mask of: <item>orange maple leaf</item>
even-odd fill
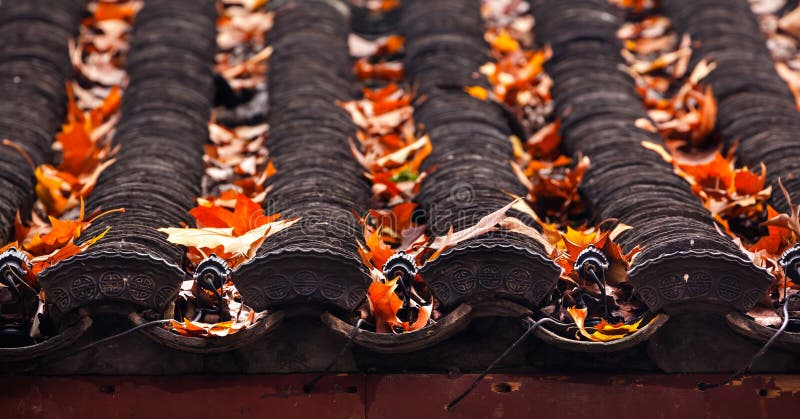
[[[32,267],[31,271],[34,276],[39,274],[43,270],[60,262],[66,259],[76,255],[82,252],[100,240],[110,231],[111,227],[107,227],[103,232],[79,246],[75,244],[71,240],[62,247],[49,254],[38,256],[31,258]]]
[[[400,233],[404,230],[411,226],[411,217],[418,204],[411,202],[405,202],[397,205],[388,210],[370,210],[370,215],[376,219],[376,224],[382,226],[383,240],[389,242],[398,242],[400,238]]]
[[[414,323],[402,322],[397,317],[397,313],[402,307],[403,303],[396,293],[398,279],[397,278],[384,283],[376,281],[371,283],[368,292],[368,299],[371,311],[375,319],[377,333],[394,333],[396,328],[401,328],[405,331],[411,331],[419,329],[425,326],[430,318],[431,306],[429,305],[419,307],[419,316]]]
[[[374,229],[365,223],[364,228],[364,245],[359,247],[359,252],[365,265],[374,267],[379,270],[383,267],[386,261],[396,252],[382,240],[381,227]]]
[[[116,3],[98,2],[94,10],[92,17],[95,21],[112,20],[131,20],[136,14],[138,10],[136,3],[128,2],[130,3]]]
[[[557,153],[561,142],[561,138],[559,133],[560,121],[557,120],[543,127],[527,140],[526,145],[531,155],[535,158],[546,158],[551,157]]]
[[[280,218],[280,214],[276,214],[268,216],[264,214],[261,206],[248,197],[239,193],[235,193],[235,203],[233,211],[226,208],[208,203],[199,205],[188,212],[194,217],[199,228],[226,228],[233,227],[233,236],[240,236],[258,227],[276,220]],[[228,198],[232,198],[229,194]]]
[[[792,241],[793,235],[791,230],[777,225],[767,224],[768,234],[762,237],[747,250],[754,252],[761,250],[765,251],[772,256],[779,256]],[[771,206],[767,204],[767,220],[774,220],[781,214]]]

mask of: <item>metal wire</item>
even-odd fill
[[[331,361],[327,367],[304,386],[304,392],[309,393],[313,390],[314,386],[325,376],[329,374],[332,369],[337,363],[341,357],[343,357],[352,344],[355,338],[361,330],[361,326],[365,323],[364,319],[359,319],[345,344],[339,352]]]
[[[546,317],[536,321],[535,321],[529,317],[525,319],[530,324],[527,330],[510,346],[487,367],[472,383],[468,388],[446,405],[445,404],[444,410],[451,411],[465,398],[473,391],[484,377],[503,359],[520,344],[541,325],[545,323],[560,323],[553,319]]]
[[[769,348],[780,336],[785,330],[790,322],[788,307],[790,301],[796,298],[800,299],[800,294],[792,294],[784,299],[782,308],[783,320],[781,325],[774,334],[754,356],[752,356],[748,364],[738,370],[728,377],[725,381],[718,383],[708,383],[702,382],[697,385],[700,390],[706,390],[726,385],[734,380],[739,378],[751,368],[755,360],[762,356]]]

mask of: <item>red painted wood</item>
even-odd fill
[[[444,412],[443,406],[470,384],[473,375],[450,378],[444,375],[338,375],[324,378],[310,395],[301,390],[311,375],[224,376],[96,377],[0,377],[0,418],[226,418],[394,418],[417,419],[438,417],[461,418],[491,418],[500,417],[652,419],[659,418],[794,418],[800,408],[800,375],[783,376],[777,375],[749,377],[731,386],[702,392],[695,388],[699,380],[719,380],[720,376],[639,375],[627,376],[531,376],[491,375],[466,399],[451,412]]]
[[[491,375],[446,416],[452,418],[583,418],[646,419],[665,418],[797,418],[800,413],[800,376],[788,376],[782,380],[769,377],[752,377],[732,386],[705,391],[696,390],[699,381],[710,380],[716,383],[722,376],[687,376],[665,375],[630,376],[557,376],[543,377]],[[368,376],[367,406],[370,418],[409,417],[427,418],[443,415],[443,406],[469,385],[474,376],[454,380],[441,376],[412,375],[408,376]],[[399,396],[387,397],[383,396],[407,393],[409,389],[418,389],[408,403],[398,403]],[[765,396],[758,395],[763,388]]]
[[[72,418],[102,418],[106,419],[127,418],[194,418],[251,418],[363,418],[363,390],[352,394],[345,391],[350,387],[357,386],[359,390],[363,389],[364,376],[343,376],[320,383],[312,395],[303,394],[303,386],[309,378],[301,375],[281,376],[246,376],[228,377],[206,376],[112,377],[4,377],[0,382],[0,418],[45,418],[49,419]]]

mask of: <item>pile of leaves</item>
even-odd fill
[[[78,36],[70,45],[70,55],[76,77],[66,85],[68,101],[66,116],[60,131],[56,135],[53,147],[59,157],[56,164],[42,164],[34,168],[36,201],[30,214],[17,214],[14,240],[0,248],[0,252],[13,248],[21,251],[31,260],[32,266],[25,279],[28,285],[39,292],[39,306],[31,334],[33,338],[43,337],[39,328],[40,315],[44,312],[44,304],[46,297],[35,280],[41,271],[83,251],[101,239],[109,229],[77,246],[74,242],[89,225],[103,215],[115,212],[124,212],[124,209],[113,209],[86,215],[84,209],[84,200],[91,192],[101,172],[114,162],[111,138],[118,117],[122,88],[127,80],[122,61],[128,47],[128,36],[134,16],[141,6],[139,1],[121,1],[116,3],[92,2],[88,5],[90,15],[82,22]],[[2,144],[16,149],[33,165],[32,161],[21,147],[9,139]]]
[[[297,220],[278,220],[279,214],[267,216],[259,204],[239,192],[229,190],[213,201],[201,199],[200,204],[189,212],[196,220],[196,228],[162,228],[158,230],[168,235],[169,242],[186,246],[188,259],[195,266],[205,259],[214,255],[224,260],[232,269],[253,257],[260,246],[268,237],[294,224]],[[256,313],[242,302],[241,296],[232,281],[228,280],[215,290],[202,289],[194,280],[185,281],[174,304],[173,315],[183,321],[171,321],[170,328],[178,334],[197,337],[224,336],[246,328],[256,320]],[[203,315],[197,307],[202,307],[212,311],[221,311],[223,315]]]
[[[750,0],[752,10],[758,16],[762,31],[767,39],[767,45],[775,62],[775,67],[778,73],[789,86],[800,109],[800,50],[800,6],[787,12],[787,0]]]
[[[514,135],[509,138],[514,150],[514,160],[511,166],[521,182],[529,191],[527,198],[532,204],[536,212],[550,219],[558,219],[558,223],[565,223],[569,217],[578,218],[584,213],[577,188],[590,164],[588,158],[580,158],[575,162],[560,151],[559,121],[553,119],[553,105],[550,93],[552,81],[542,67],[551,54],[549,49],[533,49],[532,31],[534,24],[528,3],[511,0],[487,0],[482,3],[482,14],[486,24],[485,39],[491,47],[492,60],[481,67],[480,72],[486,76],[492,88],[490,93],[478,86],[470,86],[465,89],[474,97],[484,100],[492,100],[509,110],[521,122],[525,136],[524,140]]]
[[[266,194],[264,184],[268,177],[275,173],[275,169],[268,159],[268,152],[264,144],[268,128],[264,120],[263,109],[254,115],[248,112],[242,117],[236,111],[263,105],[266,95],[266,83],[267,61],[273,51],[266,43],[265,37],[273,22],[273,13],[265,10],[266,0],[227,0],[222,2],[224,9],[217,23],[217,38],[218,50],[215,69],[219,77],[220,91],[226,91],[230,97],[218,99],[234,110],[233,116],[227,118],[225,123],[217,121],[220,114],[231,114],[230,109],[218,106],[209,124],[210,144],[206,145],[204,159],[206,168],[202,186],[204,197],[218,196],[225,191],[234,190],[247,196],[259,203],[263,202]]]
[[[645,119],[637,121],[639,128],[660,133],[669,142],[674,142],[675,146],[681,146],[693,148],[706,148],[713,145],[714,136],[709,135],[713,133],[717,110],[717,105],[710,87],[700,82],[715,68],[715,64],[702,60],[690,72],[688,67],[692,53],[691,40],[688,35],[678,38],[668,18],[661,15],[647,15],[639,20],[626,22],[617,33],[624,46],[622,53],[629,65],[629,71],[636,81],[637,88],[648,110],[648,115],[656,125]]]
[[[552,53],[549,49],[533,49],[533,35],[534,18],[529,12],[529,3],[513,0],[482,1],[482,15],[487,28],[483,36],[491,48],[492,61],[488,62],[480,68],[481,74],[485,75],[492,87],[491,92],[479,86],[471,86],[466,89],[473,96],[485,100],[489,97],[507,107],[521,124],[525,134],[529,135],[539,130],[546,122],[553,106],[550,95],[552,81],[543,70],[543,65]]]
[[[224,260],[230,268],[234,268],[252,258],[266,238],[292,225],[296,220],[279,220],[281,214],[265,215],[261,206],[246,196],[230,189],[213,201],[201,198],[198,205],[188,212],[195,218],[196,228],[162,228],[158,230],[168,235],[169,242],[187,247],[187,255],[190,262],[196,265],[204,259],[214,255]]]
[[[665,140],[665,147],[644,141],[643,146],[660,154],[663,159],[673,165],[675,173],[687,181],[717,222],[721,233],[731,237],[756,265],[766,268],[775,278],[769,291],[749,314],[761,324],[775,326],[781,322],[775,311],[778,302],[784,298],[784,289],[795,293],[798,286],[786,278],[778,263],[781,254],[795,243],[799,236],[795,232],[792,215],[779,213],[766,203],[774,192],[766,182],[766,167],[749,168],[740,166],[735,159],[735,147],[723,152],[723,146],[715,132],[717,107],[711,88],[703,83],[703,79],[716,68],[714,63],[702,58],[694,68],[688,68],[692,52],[690,40],[686,37],[679,40],[667,18],[656,14],[650,8],[642,8],[633,13],[618,33],[625,46],[623,53],[630,65],[630,71],[636,80],[638,89],[655,125],[646,120],[637,121],[641,128],[660,132]],[[772,21],[768,11],[778,11],[784,2],[757,1],[752,3],[755,11],[762,11],[762,26],[769,28]],[[786,35],[776,29],[772,33],[769,44],[775,54],[779,54],[776,44],[785,41]],[[784,78],[788,64],[778,61],[777,65]],[[785,16],[784,27],[790,27],[791,13]]]
[[[265,145],[268,126],[263,120],[263,114],[237,117],[239,109],[250,107],[266,94],[267,61],[272,50],[265,42],[265,35],[272,25],[272,13],[265,10],[265,0],[224,0],[218,23],[216,71],[228,95],[215,111],[209,124],[210,141],[204,149],[205,172],[202,185],[203,196],[197,198],[197,206],[188,212],[195,220],[195,228],[160,228],[170,242],[186,246],[189,269],[192,273],[202,261],[213,256],[221,259],[232,269],[252,258],[263,242],[270,236],[294,224],[297,220],[280,220],[280,214],[266,215],[262,207],[267,195],[264,184],[275,172]],[[172,308],[172,322],[166,327],[181,335],[195,337],[225,336],[242,330],[253,324],[264,313],[257,313],[242,301],[242,296],[230,279],[214,290],[201,287],[192,279],[184,282]],[[220,114],[229,114],[224,124],[216,120]]]
[[[355,75],[360,81],[381,82],[392,81],[401,82],[404,77],[403,63],[397,59],[397,54],[403,48],[405,41],[403,37],[396,35],[390,35],[372,40],[367,40],[355,34],[351,34],[348,41],[351,55],[355,59],[354,70]]]
[[[359,243],[359,252],[365,265],[370,271],[373,281],[368,291],[367,306],[362,311],[364,319],[373,319],[377,333],[401,333],[417,330],[429,324],[435,302],[421,277],[417,275],[405,286],[400,277],[388,278],[383,274],[383,267],[390,258],[401,251],[413,257],[418,256],[422,246],[427,240],[424,225],[418,225],[412,218],[417,205],[413,200],[425,175],[419,171],[421,164],[433,149],[427,135],[417,138],[412,105],[413,94],[407,87],[397,83],[403,76],[403,66],[399,56],[404,44],[404,38],[391,34],[370,41],[352,33],[349,38],[350,54],[356,58],[355,72],[362,85],[362,98],[339,104],[350,113],[357,130],[356,142],[351,142],[351,152],[365,170],[365,175],[372,183],[371,210],[361,218],[364,229],[363,243]],[[413,318],[403,317],[402,313],[410,311],[416,313]]]
[[[584,175],[590,166],[590,160],[583,156],[572,158],[562,153],[558,119],[554,118],[550,90],[553,82],[542,67],[551,54],[550,49],[534,49],[534,41],[531,36],[534,23],[527,3],[513,0],[483,0],[482,11],[486,25],[485,38],[490,47],[493,60],[480,67],[492,87],[489,91],[479,86],[465,86],[467,93],[481,100],[491,100],[509,111],[521,122],[524,140],[515,135],[509,137],[515,154],[510,166],[529,193],[524,198],[517,198],[510,206],[483,219],[476,226],[453,234],[448,238],[437,238],[428,248],[437,252],[468,237],[499,229],[526,235],[539,241],[554,261],[563,268],[562,280],[543,304],[542,312],[562,321],[573,320],[583,333],[572,333],[572,329],[567,330],[565,336],[576,339],[613,340],[638,330],[637,317],[644,312],[644,305],[636,298],[627,282],[626,272],[631,259],[638,250],[625,255],[613,240],[626,226],[620,224],[612,230],[590,224],[578,190]],[[600,249],[613,263],[602,290],[596,283],[583,280],[572,268],[579,254],[590,246]],[[543,228],[542,234],[520,221],[504,213],[511,207],[539,221]],[[586,332],[584,324],[596,325],[596,334]],[[575,318],[575,313],[584,313],[582,318]]]
[[[692,69],[688,68],[692,53],[691,42],[686,34],[679,40],[668,18],[652,13],[635,16],[621,27],[617,34],[626,46],[623,52],[649,115],[656,125],[645,119],[636,121],[640,128],[660,133],[664,138],[666,149],[655,144],[645,143],[645,147],[657,152],[666,160],[674,165],[676,173],[689,182],[696,193],[718,222],[732,235],[731,227],[743,234],[747,230],[759,229],[755,222],[766,210],[765,201],[770,197],[771,189],[765,185],[766,170],[763,166],[758,168],[737,167],[734,157],[734,149],[722,154],[722,145],[715,131],[717,107],[711,87],[702,81],[715,69],[716,64],[702,59]]]
[[[273,13],[265,10],[266,0],[221,0],[223,10],[217,22],[217,37],[218,53],[216,57],[216,70],[225,80],[230,87],[237,91],[261,89],[265,85],[266,79],[267,61],[271,54],[272,50],[265,42],[265,34],[271,29],[273,22]]]
[[[84,112],[78,106],[69,88],[69,106],[66,120],[54,143],[54,148],[61,153],[61,161],[58,165],[42,164],[35,168],[36,183],[35,190],[37,197],[29,220],[23,220],[23,216],[18,213],[15,225],[15,241],[5,245],[3,249],[15,248],[26,253],[33,263],[30,273],[32,279],[42,270],[58,262],[81,252],[101,238],[105,232],[79,246],[73,243],[87,227],[100,216],[113,212],[124,212],[124,208],[86,215],[84,211],[84,198],[91,192],[100,173],[113,162],[108,136],[116,120],[119,101],[119,87],[114,87],[99,107]]]
[[[637,331],[648,309],[635,294],[627,278],[627,271],[640,249],[636,248],[625,254],[615,240],[618,235],[631,228],[624,224],[610,222],[587,228],[583,226],[576,229],[567,226],[565,231],[559,231],[553,224],[543,224],[547,238],[555,248],[554,259],[564,270],[556,290],[543,308],[543,312],[563,321],[570,319],[574,322],[577,329],[573,334],[573,328],[567,328],[568,336],[579,340],[606,341],[618,339]],[[598,283],[594,278],[584,277],[574,270],[575,261],[582,252],[592,248],[600,250],[608,260],[610,266]],[[594,331],[589,334],[585,328],[589,325],[593,325],[589,329]]]

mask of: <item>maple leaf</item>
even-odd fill
[[[518,233],[537,240],[544,247],[546,254],[551,254],[555,249],[553,246],[543,234],[536,229],[526,224],[517,218],[513,217],[505,217],[497,224],[506,231]]]
[[[702,199],[704,205],[721,224],[726,224],[725,219],[745,215],[751,217],[760,212],[764,203],[771,195],[771,186],[766,185],[766,168],[762,163],[759,175],[748,168],[736,168],[732,153],[724,157],[718,150],[704,156],[686,156],[677,150],[669,152],[658,144],[643,142],[644,147],[656,152],[666,161],[673,165],[675,173],[690,184],[695,194]]]
[[[755,173],[746,168],[738,169],[734,170],[733,181],[729,187],[730,191],[742,195],[753,195],[759,193],[765,189],[766,177],[766,167],[762,161],[760,168],[760,174]]]
[[[491,47],[492,55],[496,59],[481,66],[480,72],[486,76],[491,85],[491,96],[489,91],[472,88],[468,92],[478,98],[485,100],[490,97],[494,100],[516,108],[516,112],[523,115],[527,112],[521,109],[534,106],[550,99],[549,94],[550,80],[543,73],[543,64],[552,54],[550,49],[531,51],[522,48],[519,37],[519,32],[526,33],[524,29],[514,28],[517,34],[512,34],[512,27],[516,24],[512,23],[499,29],[489,28],[484,36]]]
[[[692,143],[696,145],[702,144],[706,138],[715,128],[717,112],[717,103],[714,97],[711,86],[707,85],[704,94],[694,95],[698,102],[698,111],[697,121],[691,132]]]
[[[593,341],[607,342],[619,339],[639,330],[639,327],[643,320],[643,317],[631,324],[620,323],[612,324],[607,323],[605,319],[601,319],[600,323],[594,327],[595,331],[588,337]]]
[[[481,86],[469,86],[464,88],[465,92],[471,96],[480,100],[484,101],[488,100],[489,96],[489,91],[485,88]]]
[[[119,108],[119,89],[115,87],[98,107],[89,112],[83,112],[77,106],[71,85],[67,85],[68,105],[68,114],[60,132],[56,136],[55,147],[62,151],[62,160],[58,167],[46,164],[38,166],[35,171],[36,183],[35,189],[37,196],[49,214],[60,215],[76,206],[82,197],[91,192],[97,179],[102,171],[113,163],[113,159],[107,160],[113,152],[109,147],[98,143],[98,132],[103,130],[100,124]]]
[[[398,324],[396,314],[398,310],[402,305],[402,300],[394,293],[397,286],[398,279],[394,279],[385,284],[377,281],[372,282],[368,290],[368,299],[371,313],[375,317],[376,329],[376,333],[387,333],[392,331],[394,326]]]
[[[586,328],[585,323],[588,313],[588,308],[579,308],[574,306],[566,309],[578,329],[578,333],[585,338],[591,341],[605,342],[620,339],[638,330],[643,318],[641,318],[632,324],[619,323],[615,324],[608,324],[605,319],[601,319],[600,323],[592,328]],[[592,329],[595,330],[591,333],[586,329]]]
[[[73,207],[77,201],[72,194],[73,188],[77,181],[75,178],[67,173],[61,172],[49,165],[42,165],[37,167],[34,173],[37,181],[35,189],[38,198],[44,205],[48,213],[55,214],[62,214],[68,209]]]
[[[559,133],[560,121],[558,120],[546,125],[536,132],[527,140],[526,144],[532,156],[537,159],[550,157],[557,152],[561,142],[561,138]]]
[[[386,262],[396,252],[390,246],[386,244],[382,238],[381,227],[374,229],[366,224],[364,226],[364,246],[360,245],[358,250],[364,264],[375,268],[379,270],[382,269]]]
[[[168,327],[173,331],[183,336],[198,337],[222,337],[233,334],[245,329],[256,322],[255,311],[250,310],[247,317],[242,321],[231,320],[215,323],[205,323],[184,318],[182,322],[171,320]]]
[[[502,29],[495,35],[491,36],[489,42],[493,50],[495,50],[501,53],[508,53],[520,50],[521,48],[519,43],[509,34],[507,30]]]
[[[432,151],[429,136],[425,135],[409,145],[384,156],[377,160],[376,164],[380,167],[386,167],[390,165],[396,166],[401,165],[407,162],[412,153],[422,150],[420,154],[423,157],[419,160],[423,160]],[[415,170],[418,168],[419,164],[416,164],[412,161],[409,165],[418,166],[415,168],[406,167],[406,170]]]
[[[49,253],[66,245],[75,238],[79,236],[83,222],[82,220],[68,220],[62,221],[51,216],[49,220],[52,227],[49,233],[42,235],[37,234],[24,244],[25,249],[30,252],[36,254],[44,254]]]
[[[762,237],[752,246],[748,250],[752,252],[757,252],[761,250],[765,251],[770,255],[780,255],[792,241],[794,234],[790,226],[792,224],[791,217],[782,217],[773,207],[768,205],[767,208],[767,221],[762,224],[766,226],[768,230],[768,234]]]
[[[587,338],[591,339],[590,337],[591,335],[586,331],[585,326],[585,321],[587,317],[588,313],[588,308],[579,308],[574,306],[567,308],[567,311],[570,316],[578,329],[580,334]]]
[[[416,129],[413,120],[413,109],[410,105],[411,95],[393,82],[381,88],[375,89],[364,89],[364,99],[339,103],[351,116],[358,129],[357,136],[363,147],[363,152],[350,138],[349,143],[351,152],[362,167],[370,172],[365,174],[372,182],[373,199],[377,202],[381,202],[386,206],[392,206],[405,202],[416,194],[424,174],[419,173],[422,162],[433,151],[428,135],[418,138],[414,136]]]
[[[604,248],[609,232],[602,232],[595,228],[581,229],[574,229],[568,226],[566,232],[560,233],[561,239],[557,246],[560,250],[559,255],[556,261],[562,268],[565,276],[570,274],[573,270],[573,267],[580,253],[591,245],[597,248]]]
[[[142,6],[141,2],[112,3],[102,2],[98,2],[95,6],[92,17],[95,21],[114,20],[131,20]]]
[[[621,248],[615,241],[618,236],[632,227],[622,223],[617,223],[613,229],[607,230],[592,227],[575,229],[567,225],[565,232],[559,231],[557,225],[543,223],[544,235],[557,251],[552,257],[559,266],[563,268],[562,278],[571,282],[575,282],[573,271],[574,265],[579,255],[590,246],[600,249],[609,259],[610,267],[606,280],[614,286],[627,281],[627,270],[635,256],[641,250],[637,247],[627,253],[623,252]]]
[[[61,247],[49,254],[32,257],[31,260],[32,266],[31,271],[34,276],[37,275],[46,268],[53,266],[61,261],[81,253],[100,240],[110,231],[111,227],[107,227],[103,232],[92,238],[81,245],[77,245],[71,240]]]
[[[90,110],[88,115],[88,119],[91,123],[92,128],[98,127],[105,121],[106,121],[116,114],[119,110],[121,103],[122,94],[119,86],[113,86],[101,104],[97,107]],[[86,118],[86,114],[82,117]]]
[[[401,321],[397,316],[397,312],[404,306],[402,301],[395,292],[398,286],[398,279],[396,278],[384,283],[377,281],[373,281],[370,285],[368,292],[368,300],[371,312],[375,318],[376,330],[377,333],[394,333],[396,328],[401,328],[405,331],[411,331],[419,329],[427,325],[432,309],[432,303],[427,305],[419,306],[419,316],[415,322],[411,323]]]
[[[576,230],[568,226],[566,233],[561,233],[567,250],[571,253],[579,253],[590,245],[600,248],[604,246],[608,236],[608,232],[602,232],[594,228],[590,228],[585,230]]]
[[[706,189],[726,191],[734,177],[734,172],[730,162],[719,152],[714,152],[707,161],[691,162],[686,163],[676,160],[678,167],[682,169],[685,174],[693,178],[694,181],[702,187]]]
[[[85,216],[85,205],[81,198],[78,220],[62,220],[52,216],[48,217],[49,225],[34,216],[34,225],[26,227],[17,216],[16,229],[17,238],[22,244],[23,249],[33,256],[46,255],[69,245],[81,235],[82,231],[97,219],[109,214],[118,213],[124,213],[125,209],[116,209],[93,215],[87,220]]]
[[[481,218],[475,225],[454,233],[452,226],[445,237],[438,237],[431,242],[426,249],[436,250],[427,258],[426,263],[432,262],[438,258],[444,250],[454,247],[459,243],[502,228],[505,231],[512,232],[525,235],[536,240],[545,248],[548,253],[552,250],[552,246],[548,240],[543,234],[514,217],[507,216],[507,213],[511,208],[520,209],[524,203],[521,197],[516,197],[514,200],[505,206]],[[520,211],[533,214],[533,210],[524,205],[528,209]],[[533,219],[539,218],[534,215]]]
[[[67,121],[62,126],[61,130],[56,136],[56,142],[62,150],[62,160],[58,167],[62,171],[68,172],[74,176],[90,171],[98,164],[104,149],[97,146],[96,142],[92,137],[92,133],[97,127],[90,113],[85,114],[77,108],[71,85],[68,85],[68,99],[70,103]],[[113,90],[104,103],[97,111],[96,118],[102,119],[104,112],[114,110],[118,107],[119,97]]]
[[[785,229],[791,232],[793,236],[791,241],[796,242],[800,237],[800,207],[793,204],[789,193],[783,185],[783,184],[780,178],[778,182],[780,188],[786,200],[788,206],[790,210],[790,214],[786,214],[782,213],[777,215],[773,215],[770,219],[763,223],[764,226],[771,227],[776,227]]]
[[[529,200],[537,205],[537,209],[551,215],[563,218],[569,213],[580,213],[582,209],[580,203],[580,194],[578,189],[583,178],[591,163],[588,157],[581,157],[574,167],[556,172],[555,168],[568,165],[572,161],[564,156],[560,156],[555,162],[544,162],[537,160],[532,160],[524,172],[515,162],[511,163],[512,169],[520,181],[529,191],[528,196]]]
[[[494,230],[496,226],[506,217],[506,213],[522,198],[518,198],[505,206],[483,217],[473,226],[448,235],[447,237],[437,237],[429,246],[430,249],[436,250],[453,247],[461,242],[487,233]]]
[[[383,241],[395,243],[401,238],[401,233],[412,225],[412,215],[418,204],[411,202],[404,202],[394,206],[388,210],[370,210],[370,215],[376,219],[376,224],[382,226],[381,233],[383,233]]]
[[[205,257],[213,253],[222,258],[227,260],[232,267],[252,258],[257,250],[268,237],[296,223],[299,219],[274,221],[264,224],[241,235],[234,235],[234,227],[224,228],[161,228],[157,230],[168,235],[167,240],[172,243],[196,249]],[[221,248],[221,253],[216,251]]]
[[[221,206],[212,205],[210,202],[205,201],[188,212],[195,218],[199,228],[225,228],[229,227],[233,228],[233,236],[240,236],[254,229],[276,220],[280,218],[280,214],[275,214],[267,217],[263,212],[261,206],[246,196],[235,191],[235,202],[233,212]]]

